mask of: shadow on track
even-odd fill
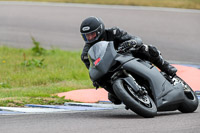
[[[103,113],[98,112],[98,114],[92,115],[90,117],[109,119],[147,119],[140,116],[129,110],[128,111],[126,110],[116,110],[109,112],[108,110],[106,114],[103,110]],[[185,114],[178,111],[170,111],[168,112],[158,112],[158,113],[154,118],[160,117],[159,118],[167,116],[183,115]],[[198,112],[193,112],[196,113]]]

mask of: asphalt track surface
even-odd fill
[[[82,20],[88,16],[98,16],[103,19],[107,27],[117,26],[127,31],[128,33],[139,36],[143,39],[144,43],[152,44],[158,47],[158,48],[166,59],[176,61],[182,61],[187,62],[200,63],[200,43],[199,39],[200,31],[200,11],[194,10],[190,10],[158,8],[130,7],[118,6],[95,6],[67,4],[43,4],[33,3],[29,4],[16,3],[12,4],[5,2],[4,3],[0,2],[0,45],[5,45],[23,48],[30,48],[33,46],[31,42],[30,36],[34,36],[45,48],[57,47],[63,49],[67,49],[80,50],[83,46],[83,42],[80,36],[79,30],[79,26]],[[46,132],[50,133],[57,132],[83,132],[87,133],[98,132],[108,132],[106,133],[114,132],[118,133],[123,132],[155,132],[197,133],[200,129],[200,108],[194,113],[188,114],[184,114],[177,112],[171,112],[159,113],[154,119],[145,119],[129,111],[122,109],[118,109],[103,111],[76,112],[60,113],[34,114],[26,114],[4,115],[0,116],[0,131],[3,133],[17,132],[21,133],[34,132]]]
[[[1,133],[113,133],[172,133],[199,133],[200,127],[200,117],[199,113],[200,109],[199,107],[195,113],[183,114],[177,111],[173,112],[166,112],[160,113],[154,118],[145,119],[137,115],[130,111],[123,109],[119,109],[99,111],[76,112],[60,113],[33,114],[13,115],[6,115],[0,116],[0,129]]]

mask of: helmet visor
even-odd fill
[[[96,41],[96,39],[97,41],[99,37],[101,32],[101,24],[98,28],[93,31],[87,33],[83,33],[81,34],[83,39],[86,43],[91,43]]]

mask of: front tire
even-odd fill
[[[195,111],[198,107],[199,103],[198,99],[196,95],[192,89],[185,81],[180,78],[181,77],[176,76],[175,79],[180,81],[184,88],[184,92],[185,96],[184,101],[180,106],[178,109],[180,112],[185,113],[191,113]]]
[[[134,112],[141,116],[145,117],[146,118],[150,118],[154,117],[157,113],[157,109],[155,104],[153,100],[147,95],[142,96],[137,98],[137,94],[131,89],[131,87],[126,84],[127,83],[122,81],[124,80],[118,79],[114,82],[113,87],[113,89],[118,98],[129,108]]]

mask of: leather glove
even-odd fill
[[[127,49],[132,47],[136,47],[134,46],[138,43],[134,40],[129,40],[127,41],[126,41],[121,44],[121,48],[123,49]]]

